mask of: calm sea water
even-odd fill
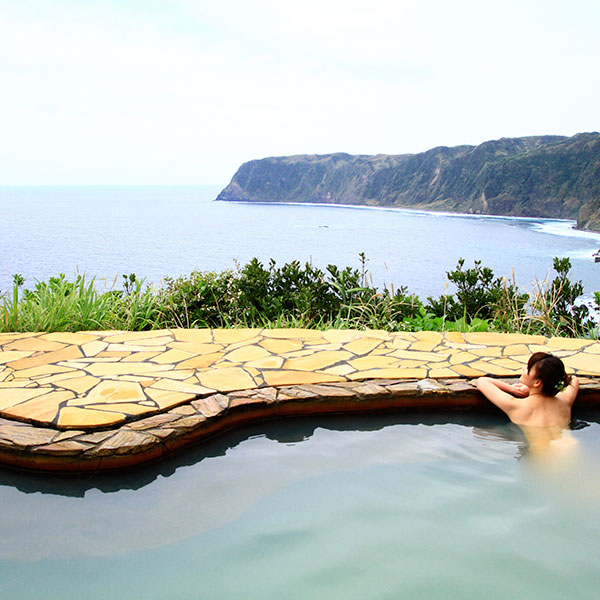
[[[134,273],[158,284],[165,275],[189,274],[193,269],[214,270],[233,268],[236,260],[243,263],[255,256],[265,262],[274,257],[279,263],[292,260],[311,261],[321,268],[330,263],[359,267],[358,252],[365,252],[376,285],[404,285],[422,297],[445,293],[446,271],[454,268],[459,257],[464,257],[469,265],[478,258],[498,275],[511,276],[513,268],[520,284],[528,289],[532,280],[546,278],[554,256],[571,256],[574,277],[583,280],[587,294],[600,289],[600,264],[593,263],[592,253],[600,247],[600,235],[575,231],[571,221],[462,216],[398,210],[286,204],[274,205],[212,202],[220,190],[219,186],[130,188],[108,187],[0,188],[0,205],[3,215],[0,225],[0,292],[10,290],[13,273],[22,273],[28,286],[62,272],[72,278],[79,271],[111,283],[122,274]]]
[[[462,417],[409,418],[400,422],[391,416],[288,421],[232,433],[151,468],[125,474],[81,479],[48,478],[0,470],[0,597],[22,600],[61,599],[208,599],[289,600],[479,599],[596,600],[600,583],[600,426],[597,421],[571,434],[576,442],[549,464],[538,464],[529,453],[520,431],[500,417],[471,415]]]

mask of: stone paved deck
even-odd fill
[[[483,402],[468,380],[483,375],[517,377],[532,351],[549,351],[562,358],[568,369],[582,378],[582,396],[589,401],[600,392],[600,341],[515,334],[439,332],[396,333],[347,330],[172,329],[142,332],[0,333],[0,462],[18,467],[69,471],[124,467],[155,459],[237,423],[271,416],[354,410],[375,410],[432,404],[473,406]]]

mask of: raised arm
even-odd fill
[[[512,385],[489,377],[480,377],[477,381],[477,386],[479,390],[489,400],[510,416],[510,415],[518,406],[517,398],[507,390],[512,389]]]
[[[569,384],[565,389],[557,394],[557,397],[562,401],[566,403],[570,406],[572,406],[577,396],[579,389],[579,383],[577,377],[573,375]]]

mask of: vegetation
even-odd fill
[[[133,274],[123,277],[122,288],[99,291],[95,281],[79,275],[72,283],[62,274],[45,282],[37,282],[32,289],[24,289],[24,279],[18,274],[14,276],[12,293],[0,297],[0,331],[30,331],[141,330],[174,327],[282,327],[382,329],[393,331],[484,331],[488,330],[582,337],[598,337],[598,329],[589,307],[581,302],[582,282],[573,282],[569,276],[571,265],[568,258],[554,258],[554,279],[534,283],[532,294],[521,292],[513,279],[511,284],[477,261],[468,269],[462,257],[454,270],[447,272],[448,281],[455,287],[454,293],[422,301],[404,287],[379,290],[370,282],[364,254],[360,254],[360,269],[330,265],[324,271],[308,263],[302,266],[297,260],[278,267],[273,259],[265,266],[255,258],[245,265],[218,273],[193,271],[188,277],[166,278],[163,288],[155,289]],[[595,311],[600,310],[600,292],[595,292]]]
[[[396,155],[356,156],[345,154],[287,156],[250,161],[243,164],[219,196],[219,200],[311,202],[396,206],[469,213],[578,219],[578,227],[600,230],[600,133],[583,133],[572,137],[542,136],[503,139],[486,142],[478,146],[439,147],[415,155]]]

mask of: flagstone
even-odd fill
[[[191,377],[195,372],[193,369],[183,370],[167,369],[160,371],[150,371],[146,373],[146,376],[157,378],[164,378],[183,381]]]
[[[25,358],[23,358],[7,363],[9,367],[21,370],[47,364],[56,363],[83,356],[79,348],[75,345],[71,345],[60,350],[41,353]]]
[[[161,364],[169,363],[174,364],[193,357],[195,355],[187,351],[172,349],[164,352],[160,353],[153,359],[153,363],[154,362]]]
[[[73,372],[77,369],[67,367],[49,364],[16,371],[13,374],[16,379],[35,379],[58,373]]]
[[[502,349],[496,346],[491,347],[473,347],[469,349],[469,352],[476,355],[480,357],[500,357],[501,355]]]
[[[135,340],[135,346],[144,348],[149,349],[161,348],[162,349],[169,343],[173,341],[173,339],[171,336],[165,337],[160,337],[144,339]]]
[[[215,353],[201,355],[188,359],[179,363],[175,368],[178,369],[201,369],[209,367],[222,357],[224,353],[222,352],[217,352]]]
[[[362,332],[360,332],[360,336],[365,336],[369,338],[373,338],[383,340],[387,340],[385,341],[391,340],[392,334],[384,330],[374,329],[367,329]]]
[[[382,340],[375,338],[366,337],[362,337],[354,341],[344,344],[343,349],[352,353],[356,355],[363,355],[372,352],[376,348],[382,344]]]
[[[213,330],[209,329],[171,329],[170,331],[176,341],[182,342],[205,343],[213,343]]]
[[[66,406],[61,409],[56,422],[59,428],[70,429],[75,428],[77,429],[89,427],[102,427],[115,426],[125,421],[126,417],[120,413],[113,413],[105,411],[95,410],[80,407]]]
[[[171,365],[162,365],[146,362],[100,362],[90,364],[87,369],[90,374],[95,376],[114,375],[129,375],[146,374],[149,372],[157,372],[169,369]]]
[[[300,371],[279,369],[271,371],[263,371],[262,374],[265,381],[268,386],[292,385],[299,385],[305,383],[316,383],[339,382],[345,381],[342,377],[328,373],[308,371]]]
[[[120,381],[112,381],[104,380],[95,386],[85,397],[80,399],[76,402],[69,403],[72,405],[77,404],[93,404],[101,402],[106,403],[122,402],[141,401],[147,399],[139,383]]]
[[[46,386],[50,384],[56,385],[60,381],[77,378],[81,378],[86,376],[86,372],[81,370],[68,370],[67,372],[47,376],[39,378],[35,380],[38,385],[42,386]]]
[[[267,350],[275,354],[282,354],[302,350],[303,344],[298,340],[274,339],[264,339],[260,343],[261,346]]]
[[[301,357],[310,356],[314,354],[312,350],[310,349],[303,349],[303,350],[285,353],[282,356],[285,358],[294,358]]]
[[[154,385],[145,388],[146,394],[150,395],[150,390],[155,390],[153,389],[179,392],[190,393],[196,395],[201,395],[214,392],[216,388],[212,388],[201,385],[189,384],[179,381],[167,379],[162,379],[152,384]]]
[[[489,363],[502,367],[504,367],[512,371],[516,374],[520,374],[522,370],[522,364],[511,358],[503,358],[501,359],[492,359]],[[527,359],[530,357],[527,355]]]
[[[48,393],[52,388],[42,388],[38,387],[34,388],[24,388],[2,387],[0,390],[0,411],[4,410],[4,409],[29,400],[35,397]]]
[[[358,337],[358,332],[354,330],[330,329],[322,332],[323,338],[330,343],[335,343],[337,344],[350,342],[354,340]]]
[[[247,362],[246,364],[246,368],[266,369],[270,369],[281,368],[284,362],[284,358],[279,356],[270,355],[263,358]]]
[[[154,405],[149,406],[137,403],[120,403],[102,404],[98,404],[86,405],[86,409],[110,412],[116,413],[120,413],[126,416],[138,416],[144,414],[151,414],[159,409]]]
[[[166,409],[191,400],[197,397],[197,394],[170,390],[155,389],[150,387],[145,389],[147,396],[151,398],[161,410]]]
[[[529,344],[536,343],[543,344],[547,339],[541,335],[534,335],[514,333],[479,332],[464,333],[466,341],[474,343],[481,344],[488,346],[502,346],[514,344]]]
[[[70,391],[49,391],[43,395],[2,410],[2,416],[27,419],[49,424],[53,422],[58,413],[60,405],[76,396]]]
[[[260,330],[252,329],[246,329],[242,328],[240,329],[221,329],[213,330],[213,339],[215,343],[233,344],[254,338],[259,334]]]
[[[587,374],[600,375],[600,361],[596,355],[580,353],[572,356],[561,358],[566,366],[571,369],[575,369],[583,374]]]
[[[108,343],[98,340],[81,345],[81,349],[86,357],[92,357],[96,355],[104,350],[108,347]]]
[[[327,368],[323,370],[324,373],[342,376],[348,375],[349,374],[355,372],[354,368],[348,364],[341,364],[336,366]]]
[[[600,344],[599,342],[595,342],[595,343],[587,347],[582,351],[585,353],[587,353],[600,354]]]
[[[225,344],[224,346],[226,351],[231,351],[242,347],[246,347],[252,345],[256,345],[264,338],[260,335],[236,343],[228,344],[225,348]]]
[[[38,334],[34,332],[23,332],[19,333],[15,332],[5,332],[0,334],[0,345],[9,343],[15,340],[24,338],[33,337],[37,336]]]
[[[496,364],[497,361],[476,361],[466,366],[480,371],[485,374],[503,376],[511,376],[520,375],[522,369],[518,366],[511,368]]]
[[[465,351],[457,352],[450,355],[449,361],[452,365],[461,363],[462,364],[473,361],[478,359],[478,355]]]
[[[100,383],[100,379],[87,375],[82,372],[83,376],[55,381],[55,384],[59,387],[65,388],[73,391],[78,394],[83,394],[96,385]],[[57,375],[56,377],[65,377],[66,373],[61,375]]]
[[[410,340],[402,338],[396,337],[388,344],[394,349],[405,349],[409,348],[411,344],[415,343],[415,340]],[[388,347],[386,344],[386,348]]]
[[[111,344],[116,343],[130,343],[132,342],[136,344],[141,340],[150,340],[154,338],[172,338],[171,331],[166,329],[162,329],[160,330],[155,330],[132,332],[122,332],[104,337],[104,341]]]
[[[347,359],[353,357],[352,353],[341,350],[339,351],[321,351],[305,357],[288,359],[284,364],[284,368],[287,370],[309,370],[314,371],[334,365],[334,364]]]
[[[463,344],[465,341],[464,336],[462,332],[445,332],[444,337],[446,342],[459,344]]]
[[[262,335],[267,338],[284,338],[308,340],[315,339],[323,337],[323,332],[318,330],[295,328],[291,328],[287,329],[266,329],[262,331]]]
[[[223,359],[233,362],[243,362],[260,359],[264,358],[271,355],[266,349],[260,346],[253,346],[245,346],[226,353],[223,357]]]
[[[202,386],[225,392],[253,388],[257,385],[253,378],[247,372],[240,368],[216,368],[196,374]]]
[[[439,347],[440,343],[433,340],[420,340],[411,344],[409,348],[412,351],[422,351],[429,352]]]
[[[118,362],[144,362],[150,360],[154,357],[160,354],[160,349],[153,348],[152,350],[148,351],[137,352],[133,352],[128,356],[123,358]]]
[[[400,365],[400,361],[396,358],[383,356],[370,355],[350,360],[346,362],[355,369],[360,370],[366,370],[394,366],[396,367]]]
[[[2,350],[5,351],[15,350],[20,351],[42,352],[59,350],[67,346],[66,344],[52,341],[38,337],[30,337],[13,341],[12,343],[3,345]]]
[[[452,370],[458,374],[462,376],[469,377],[479,377],[484,375],[488,375],[487,371],[482,371],[474,368],[468,365],[461,364],[453,365]]]
[[[395,332],[391,334],[391,341],[393,347],[399,347],[394,344],[406,341],[413,342],[417,340],[414,333],[408,332]]]
[[[2,350],[0,353],[0,364],[4,364],[16,361],[29,357],[35,352],[31,350],[30,351],[8,350]]]
[[[168,344],[168,348],[175,350],[182,350],[195,355],[204,354],[216,353],[224,348],[223,344],[187,342],[172,342]]]
[[[101,333],[91,334],[67,332],[53,332],[55,333],[44,334],[39,337],[42,339],[72,345],[78,345],[97,340],[100,337]]]
[[[129,356],[131,353],[128,351],[103,351],[96,355],[95,359],[102,358],[123,358]]]
[[[511,344],[503,348],[502,354],[505,356],[510,356],[526,354],[531,354],[531,353],[527,345],[523,344]]]
[[[594,343],[593,340],[577,339],[566,338],[560,337],[550,337],[547,344],[562,350],[581,350],[588,346],[592,345]]]
[[[432,331],[417,331],[413,333],[417,341],[421,341],[434,342],[438,345],[442,340],[444,335],[440,332]]]
[[[427,377],[427,368],[383,368],[381,369],[376,369],[356,372],[347,376],[349,380],[372,379],[421,379]]]
[[[20,379],[13,379],[9,380],[0,382],[0,388],[29,388],[38,387],[37,383],[33,382],[26,383],[26,380]]]
[[[396,350],[390,355],[399,358],[405,358],[415,360],[419,360],[435,362],[439,362],[447,359],[447,356],[439,353],[428,352],[424,351],[415,351],[403,350],[399,349],[401,350]]]

